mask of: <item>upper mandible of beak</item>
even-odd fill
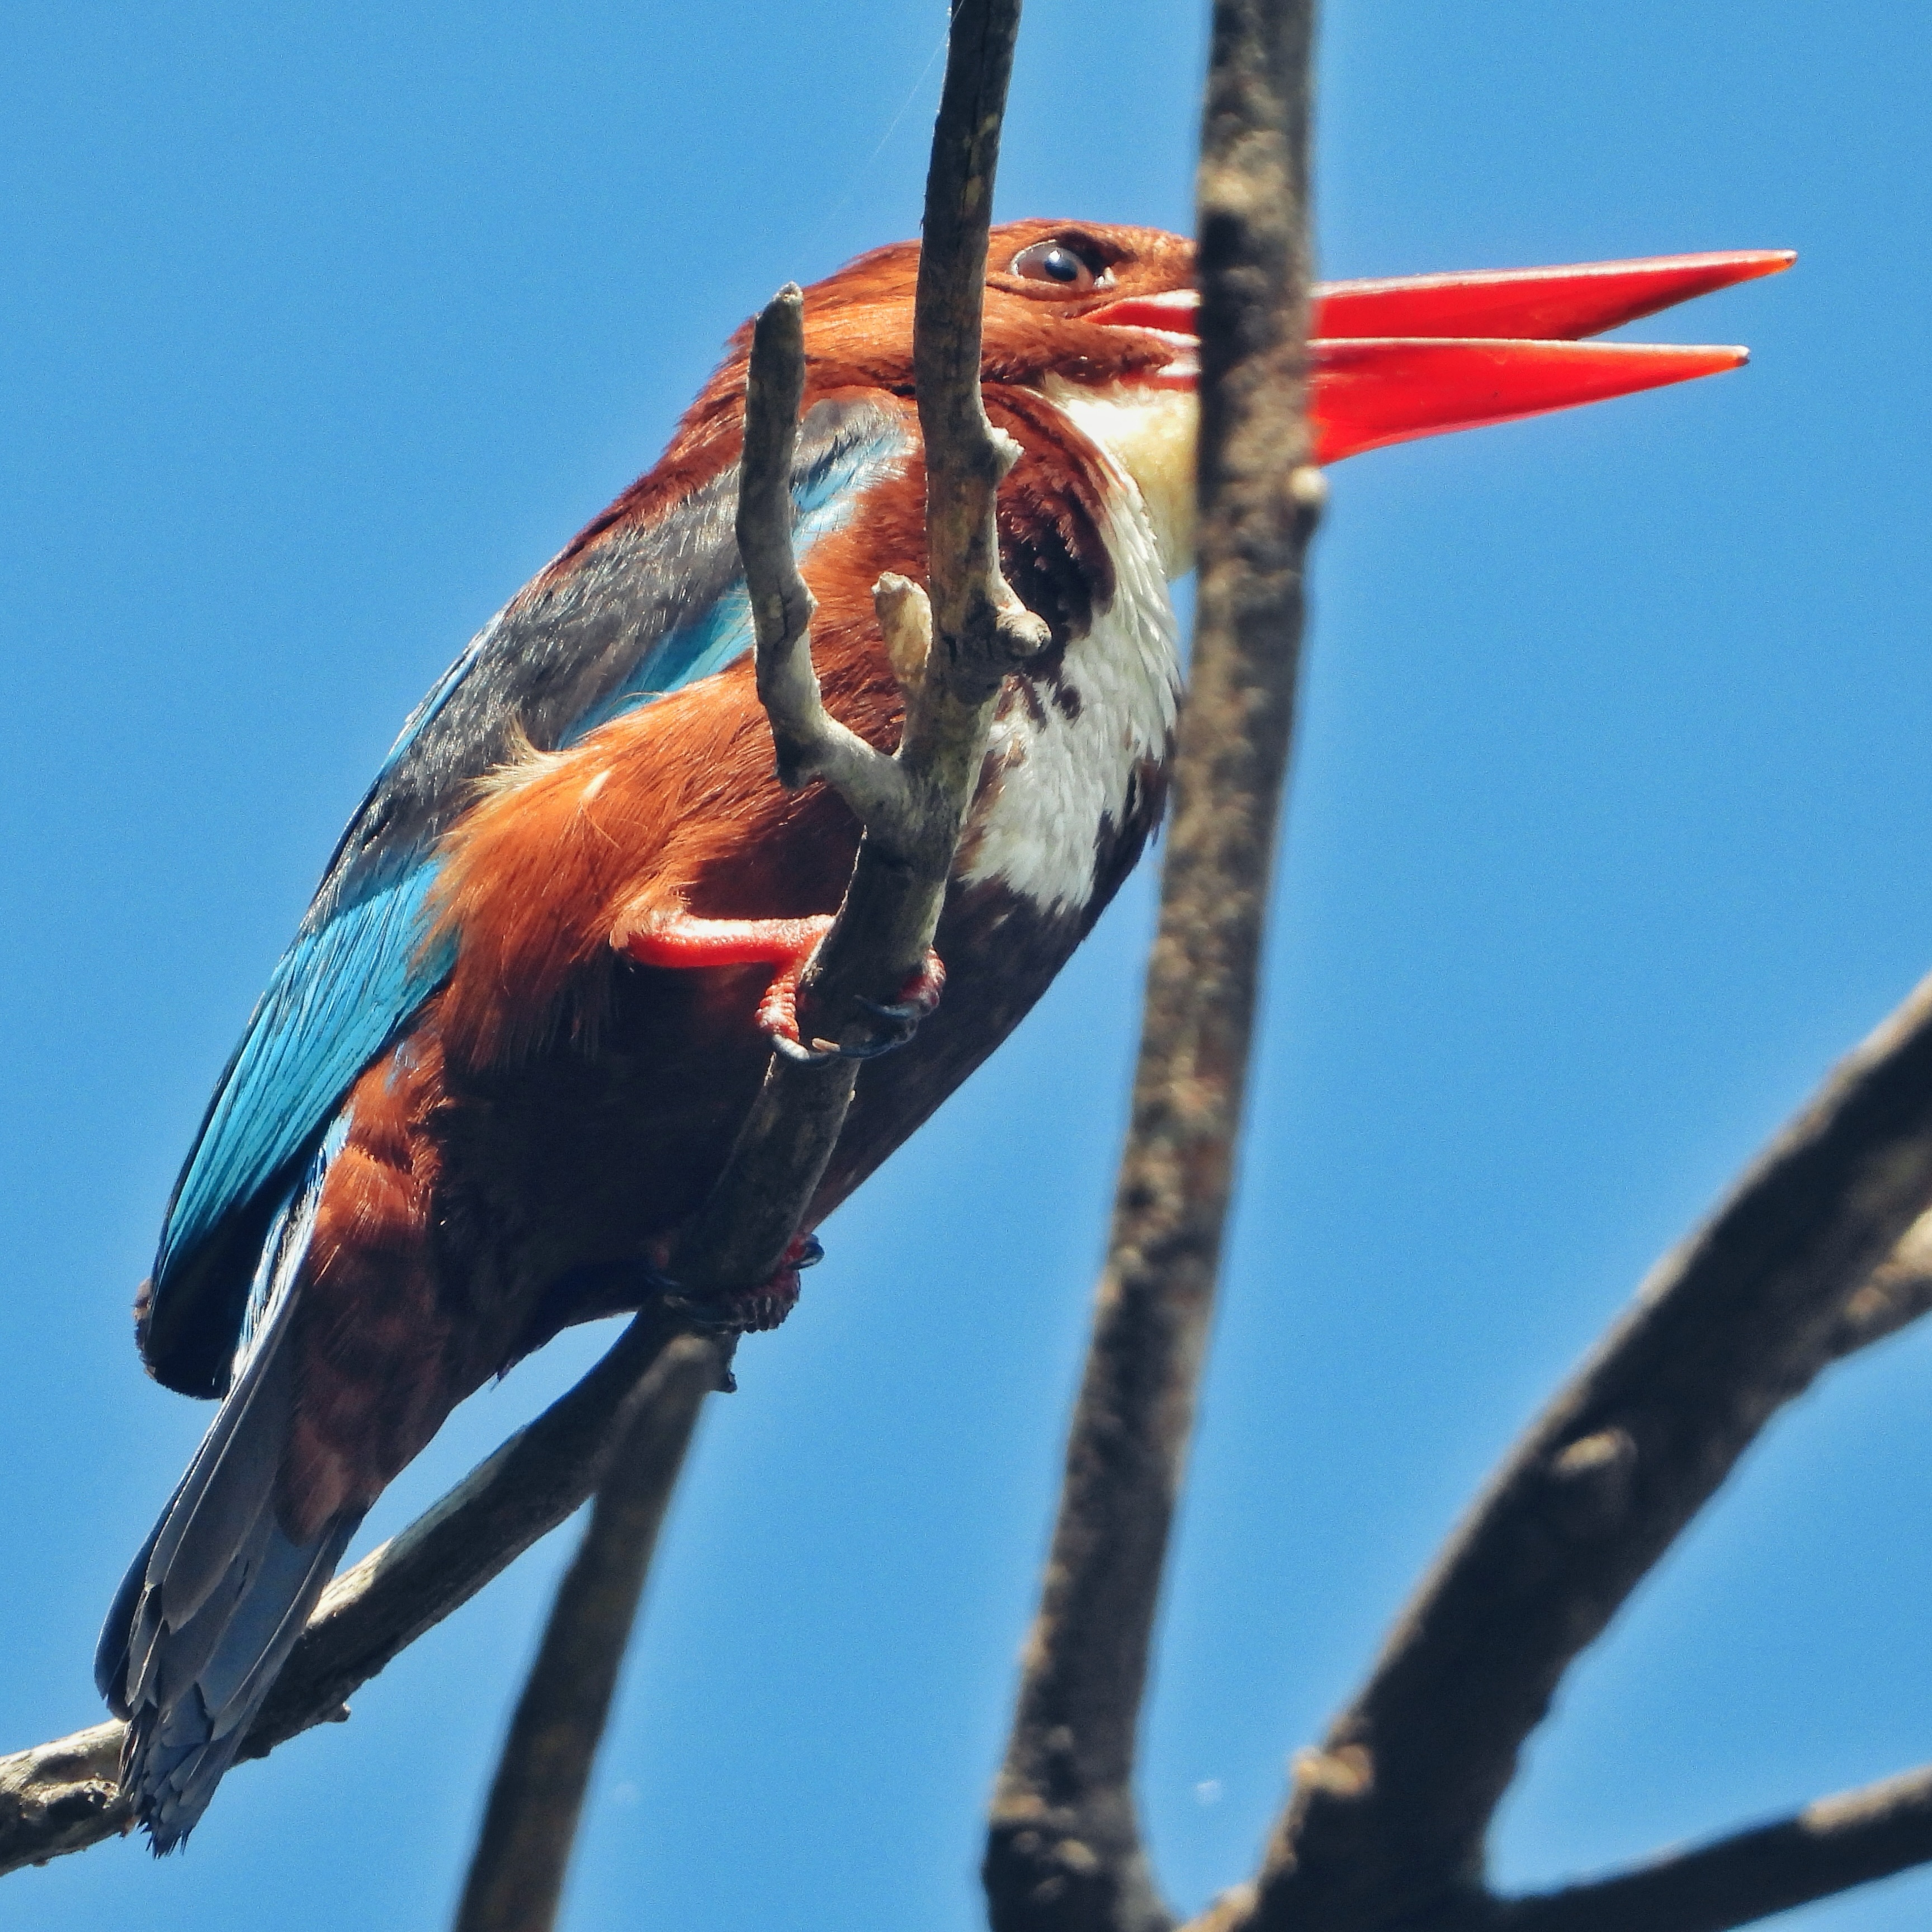
[[[1692,297],[1787,268],[1796,258],[1792,251],[1761,250],[1514,271],[1490,271],[1318,285],[1311,305],[1312,416],[1316,461],[1326,463],[1394,442],[1547,412],[1736,368],[1749,358],[1744,348],[1600,343],[1580,340]],[[1148,380],[1171,387],[1192,382],[1197,296],[1186,290],[1124,300],[1088,314],[1084,320],[1157,334],[1175,344],[1174,358]]]

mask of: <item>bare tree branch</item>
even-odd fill
[[[878,750],[826,712],[810,653],[809,626],[816,604],[797,566],[791,538],[790,481],[805,379],[802,291],[788,283],[756,320],[748,366],[736,532],[755,625],[757,685],[775,742],[778,778],[789,790],[820,778],[836,789],[868,831],[890,826],[914,808],[900,762]],[[908,586],[923,604],[924,591]]]
[[[1132,1785],[1136,1731],[1165,1553],[1186,1454],[1233,1175],[1280,805],[1291,743],[1303,616],[1302,568],[1322,495],[1319,474],[1305,466],[1308,141],[1312,1],[1227,0],[1216,6],[1199,184],[1202,366],[1199,579],[1190,686],[1172,769],[1174,800],[1130,1129],[1041,1609],[1028,1642],[1014,1730],[993,1800],[983,1877],[997,1932],[1155,1932],[1172,1924],[1141,1848]]]
[[[0,1874],[84,1848],[131,1828],[133,1814],[119,1792],[119,1765],[125,1725],[113,1720],[0,1760]]]
[[[1425,1926],[1436,1932],[1716,1932],[1932,1858],[1932,1770],[1912,1773],[1627,1873],[1511,1900],[1480,1888],[1487,1822],[1559,1679],[1776,1410],[1832,1361],[1885,1337],[1932,1306],[1932,993],[1922,988],[1749,1174],[1712,1222],[1652,1274],[1630,1314],[1522,1440],[1406,1612],[1364,1694],[1298,1768],[1297,1790],[1260,1877],[1196,1922],[1200,1928]],[[990,1827],[986,1880],[998,1932],[1160,1932],[1172,1925],[1140,1845],[1132,1786],[1135,1740],[1164,1556],[1184,1461],[1232,1177],[1275,829],[1292,728],[1304,554],[1322,496],[1306,458],[1306,145],[1312,0],[1217,0],[1200,182],[1202,290],[1202,568],[1193,687],[1173,772],[1175,803],[1130,1134],[1051,1562]],[[880,580],[879,620],[908,701],[902,746],[888,758],[826,714],[810,658],[811,601],[790,548],[787,488],[802,387],[802,299],[788,286],[759,319],[748,398],[739,533],[758,626],[759,681],[784,784],[830,783],[866,828],[846,901],[802,989],[818,1032],[862,1046],[872,1025],[858,995],[889,994],[917,968],[931,940],[1002,677],[1046,638],[999,575],[994,496],[1015,452],[987,422],[977,385],[986,226],[1018,0],[960,0],[928,184],[915,358],[928,478],[931,596],[904,579]],[[578,1813],[658,1530],[720,1352],[682,1307],[642,1313],[591,1374],[409,1529],[332,1584],[250,1733],[244,1756],[347,1713],[345,1697],[603,1485],[512,1724],[459,1919],[459,1932],[536,1932],[554,1924]],[[808,1210],[854,1094],[854,1062],[776,1058],[722,1177],[672,1262],[692,1298],[769,1276]],[[123,1726],[108,1723],[0,1760],[0,1873],[91,1844],[129,1827],[116,1778]]]
[[[716,1384],[719,1356],[714,1341],[692,1336],[671,1344],[626,1402],[617,1444],[578,1550],[562,1580],[502,1754],[456,1922],[458,1932],[548,1932],[556,1916],[570,1848],[656,1541],[704,1396]]]
[[[687,1325],[678,1314],[656,1305],[639,1313],[592,1370],[538,1418],[508,1440],[415,1523],[331,1583],[253,1726],[243,1756],[259,1756],[316,1723],[342,1716],[348,1695],[582,1506],[608,1467],[631,1396]]]
[[[1709,1222],[1654,1269],[1630,1310],[1520,1441],[1399,1620],[1367,1685],[1316,1750],[1298,1762],[1295,1793],[1274,1839],[1245,1922],[1267,1928],[1381,1927],[1478,1894],[1484,1834],[1526,1737],[1543,1717],[1560,1678],[1718,1485],[1768,1418],[1844,1349],[1852,1297],[1932,1200],[1932,981],[1928,981],[1834,1072],[1816,1099],[1754,1164]]]
[[[1932,1860],[1932,1766],[1816,1801],[1792,1816],[1654,1860],[1630,1870],[1540,1894],[1502,1901],[1484,1918],[1481,1932],[1722,1932]]]
[[[1722,1932],[1904,1870],[1932,1859],[1932,1767],[1924,1767],[1858,1789],[1819,1799],[1794,1815],[1681,1851],[1668,1852],[1624,1871],[1574,1883],[1552,1892],[1500,1900],[1477,1891],[1452,1897],[1437,1909],[1402,1919],[1405,1932]],[[1254,1887],[1232,1891],[1188,1925],[1186,1932],[1234,1932],[1253,1911]]]
[[[862,836],[846,896],[801,988],[801,1008],[844,1045],[868,1044],[868,993],[889,998],[924,963],[940,915],[961,827],[980,772],[994,708],[1006,672],[1048,640],[1046,626],[1022,608],[1000,574],[995,492],[1018,451],[994,436],[980,398],[981,321],[994,172],[1019,12],[1018,0],[958,0],[928,178],[913,344],[926,472],[930,597],[907,579],[883,578],[874,592],[890,660],[906,692],[906,718],[897,755],[888,759],[826,713],[809,651],[812,601],[793,552],[789,484],[805,376],[802,295],[788,284],[758,318],[749,362],[736,529],[756,628],[758,687],[772,730],[779,780],[790,787],[820,777],[836,788],[861,821]],[[628,1447],[613,1464],[581,1556],[561,1582],[549,1630],[506,1743],[458,1922],[458,1932],[547,1932],[556,1913],[580,1808],[664,1502],[698,1413],[699,1391],[662,1420],[646,1412],[652,1477],[640,1494]],[[720,1180],[671,1258],[674,1278],[696,1294],[768,1278],[802,1222],[837,1140],[855,1087],[854,1059],[776,1054]]]
[[[936,928],[959,832],[977,779],[997,696],[1006,672],[1048,641],[1046,625],[1021,607],[1000,575],[994,517],[996,489],[1017,452],[987,421],[979,386],[986,244],[1000,131],[1020,11],[1018,0],[957,0],[927,186],[916,310],[914,363],[927,478],[930,618],[914,586],[890,578],[876,592],[896,670],[905,679],[922,658],[923,673],[910,686],[895,783],[886,783],[812,721],[816,684],[802,634],[810,601],[789,563],[789,502],[772,482],[793,428],[760,428],[752,497],[740,500],[762,644],[761,692],[781,699],[773,725],[782,777],[800,776],[821,759],[845,772],[865,830],[844,900],[800,988],[800,1034],[863,1046],[877,1027],[862,1000],[890,998],[922,964]],[[836,1139],[854,1087],[854,1062],[842,1058],[810,1064],[776,1055],[722,1179],[682,1240],[670,1271],[693,1290],[737,1286],[768,1276],[802,1221]],[[802,375],[780,365],[798,346],[790,296],[783,293],[760,320],[772,373],[748,400],[788,398],[794,424]],[[914,647],[928,622],[932,647]]]

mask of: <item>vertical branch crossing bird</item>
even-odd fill
[[[750,615],[733,532],[749,328],[683,418],[664,455],[482,629],[412,716],[348,828],[218,1087],[176,1187],[136,1318],[142,1357],[160,1382],[221,1407],[110,1612],[96,1661],[101,1692],[128,1724],[123,1781],[158,1852],[172,1849],[196,1822],[362,1515],[460,1400],[566,1326],[666,1293],[664,1256],[718,1172],[774,1046],[798,1052],[797,979],[841,897],[858,840],[851,814],[824,786],[782,789],[754,683]],[[1195,372],[1192,244],[1154,230],[1034,220],[992,231],[982,364],[987,411],[1022,452],[998,497],[1005,576],[1051,631],[1051,646],[1006,681],[936,938],[937,962],[890,1010],[916,1044],[871,1066],[808,1218],[820,1222],[1000,1042],[1042,993],[1135,864],[1160,816],[1180,684],[1170,582],[1191,568]],[[1735,366],[1744,352],[1581,340],[1678,299],[1786,266],[1789,255],[1762,253],[1338,285],[1318,292],[1312,360],[1317,460],[1607,397]],[[790,494],[824,698],[832,714],[884,750],[896,743],[902,701],[872,604],[882,572],[925,580],[924,486],[911,359],[916,245],[870,253],[805,293],[806,386]],[[817,1246],[806,1233],[775,1280],[709,1311],[723,1328],[775,1326]]]

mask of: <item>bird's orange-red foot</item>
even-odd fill
[[[802,974],[833,921],[830,915],[767,920],[714,920],[674,910],[654,914],[634,927],[623,927],[612,936],[614,946],[642,964],[682,969],[744,964],[769,964],[778,968],[759,1003],[755,1022],[779,1052],[794,1060],[820,1063],[836,1057],[867,1059],[903,1045],[939,1004],[946,977],[943,963],[929,948],[924,962],[890,1004],[862,1000],[859,1003],[882,1023],[883,1030],[864,1045],[848,1047],[832,1041],[815,1040],[808,1046],[799,1037],[796,995]]]

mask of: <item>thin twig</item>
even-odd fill
[[[788,790],[820,778],[839,793],[863,826],[878,834],[914,808],[900,761],[878,749],[826,712],[810,651],[809,627],[816,604],[799,568],[791,538],[790,483],[805,379],[802,293],[796,284],[788,284],[757,317],[749,358],[736,532],[754,622],[757,686],[774,740],[778,777]]]
[[[1199,179],[1202,378],[1199,577],[1191,682],[1172,770],[1174,800],[1130,1128],[1041,1608],[1030,1639],[1013,1731],[993,1801],[983,1877],[997,1932],[1151,1932],[1172,1924],[1140,1844],[1132,1786],[1136,1735],[1165,1552],[1185,1457],[1234,1170],[1280,806],[1290,748],[1303,616],[1302,568],[1321,498],[1321,478],[1306,463],[1306,192],[1312,5],[1245,0],[1216,6]]]
[[[578,1552],[560,1585],[553,1610],[514,1715],[490,1796],[456,1924],[458,1932],[548,1932],[555,1920],[568,1855],[652,1552],[704,1395],[716,1385],[719,1364],[715,1342],[692,1336],[671,1345],[627,1402],[617,1444]]]
[[[1270,1846],[1246,1922],[1268,1929],[1379,1928],[1479,1892],[1483,1845],[1490,1819],[1562,1676],[1713,1492],[1770,1417],[1843,1350],[1849,1304],[1932,1199],[1932,980],[1927,981],[1829,1079],[1820,1095],[1751,1168],[1710,1222],[1655,1268],[1628,1314],[1520,1442],[1402,1616],[1367,1684],[1316,1750],[1298,1761],[1295,1793]]]
[[[684,1330],[683,1318],[655,1306],[636,1317],[606,1354],[574,1388],[502,1445],[415,1523],[332,1582],[254,1722],[242,1756],[259,1757],[315,1725],[346,1718],[346,1698],[582,1505],[601,1475],[626,1400],[668,1342]],[[118,1761],[124,1726],[112,1721],[0,1760],[0,1874],[96,1844],[128,1829],[132,1818],[118,1796]]]
[[[1545,1894],[1503,1901],[1489,1921],[1486,1932],[1720,1932],[1932,1861],[1932,1766],[1815,1802],[1792,1816],[1654,1859],[1636,1868]]]

